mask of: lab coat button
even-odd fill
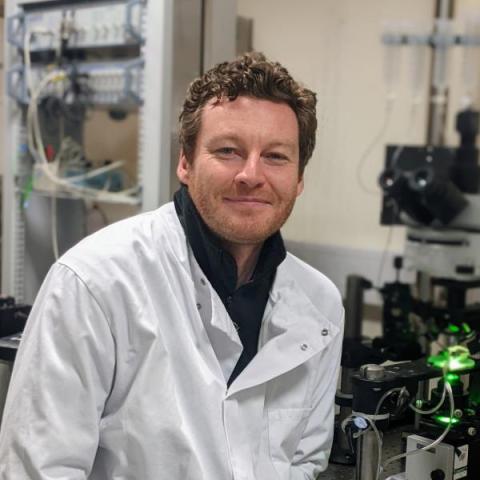
[[[203,277],[202,279],[201,277],[200,282],[202,285],[206,285],[206,281]]]
[[[308,345],[304,343],[304,345],[303,343],[300,347],[302,351],[306,351],[308,349]]]
[[[200,310],[202,307],[203,306],[199,303],[196,304],[198,310]]]
[[[329,332],[328,329],[324,329],[321,331],[321,335],[323,336],[327,336]]]

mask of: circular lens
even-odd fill
[[[431,168],[427,167],[428,168],[420,168],[414,171],[411,176],[409,180],[409,185],[411,189],[418,192],[422,192],[431,186],[433,179],[434,181],[435,174]]]
[[[398,172],[394,171],[396,170],[386,169],[388,170],[383,171],[379,178],[379,184],[382,189],[386,191],[391,191],[397,182],[398,184],[399,177]]]
[[[394,179],[392,177],[388,176],[384,178],[384,185],[387,187],[391,187],[394,183]]]
[[[424,188],[427,186],[429,179],[429,172],[425,170],[419,170],[415,175],[415,182],[420,188]]]

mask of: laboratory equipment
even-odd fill
[[[382,36],[386,50],[400,57],[399,48],[413,49],[412,64],[419,70],[425,60],[420,46],[431,49],[432,67],[429,89],[429,111],[426,142],[422,145],[404,144],[387,145],[384,166],[378,181],[382,195],[380,223],[391,228],[396,225],[407,227],[404,253],[394,259],[396,280],[375,286],[382,299],[382,336],[368,340],[357,335],[353,345],[348,335],[342,360],[342,388],[336,398],[340,409],[336,430],[333,459],[355,464],[356,480],[377,480],[385,478],[385,468],[403,460],[390,480],[475,479],[480,477],[479,455],[480,399],[479,359],[480,347],[480,304],[478,297],[480,282],[480,172],[476,143],[479,127],[479,113],[475,106],[474,91],[478,82],[475,56],[480,58],[479,18],[469,19],[463,33],[455,33],[452,20],[453,2],[438,0],[437,15],[430,34],[414,28],[399,28],[399,24],[388,27]],[[455,123],[459,138],[458,146],[445,146],[445,128],[448,109],[450,73],[449,65],[452,49],[463,48],[465,63],[472,59],[472,65],[463,65],[464,90]],[[383,437],[393,425],[402,425],[405,431],[403,453],[386,459],[383,450]],[[357,295],[355,301],[357,314],[347,316],[347,331],[359,331],[363,299]],[[411,76],[412,103],[419,103],[422,74]],[[415,283],[402,281],[402,272],[414,273]],[[372,287],[371,282],[359,276],[356,283]],[[394,79],[387,75],[387,91],[393,90]],[[349,360],[353,356],[357,361],[354,371]],[[348,325],[351,318],[355,325]]]

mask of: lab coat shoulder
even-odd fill
[[[104,228],[85,238],[67,252],[61,257],[60,262],[68,266],[81,275],[88,277],[93,274],[100,278],[105,277],[112,273],[112,269],[128,269],[134,267],[137,262],[141,262],[139,266],[145,266],[145,262],[162,262],[162,258],[174,254],[180,261],[187,260],[187,250],[183,231],[177,218],[172,204],[168,204],[156,210],[144,213],[119,221]],[[183,249],[179,248],[182,244],[186,246]]]
[[[306,263],[291,253],[287,253],[286,259],[280,266],[278,270],[278,275],[282,275],[294,282],[297,287],[309,300],[323,317],[340,329],[343,329],[343,305],[341,295],[338,289],[330,279],[310,265]]]
[[[172,202],[154,211],[143,213],[115,223],[91,235],[80,242],[59,259],[59,263],[68,267],[83,281],[105,310],[107,317],[115,318],[122,309],[135,315],[135,309],[143,310],[148,303],[161,292],[167,293],[180,276],[182,282],[189,278],[188,273],[189,267],[187,246],[184,233],[177,217]],[[152,294],[156,289],[157,295]]]

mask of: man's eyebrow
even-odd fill
[[[234,133],[227,133],[223,134],[218,134],[210,138],[206,143],[210,145],[217,142],[222,141],[232,141],[236,142],[243,143],[242,138]],[[267,144],[267,148],[275,148],[282,147],[290,149],[294,151],[298,148],[298,144],[295,142],[277,140],[273,140]]]
[[[233,133],[229,133],[221,134],[221,133],[215,135],[209,139],[208,139],[207,143],[209,144],[214,143],[220,141],[235,141],[240,142],[241,138],[237,135]]]
[[[267,145],[270,148],[284,147],[288,148],[292,150],[296,150],[298,148],[298,144],[296,142],[284,141],[273,141]]]

